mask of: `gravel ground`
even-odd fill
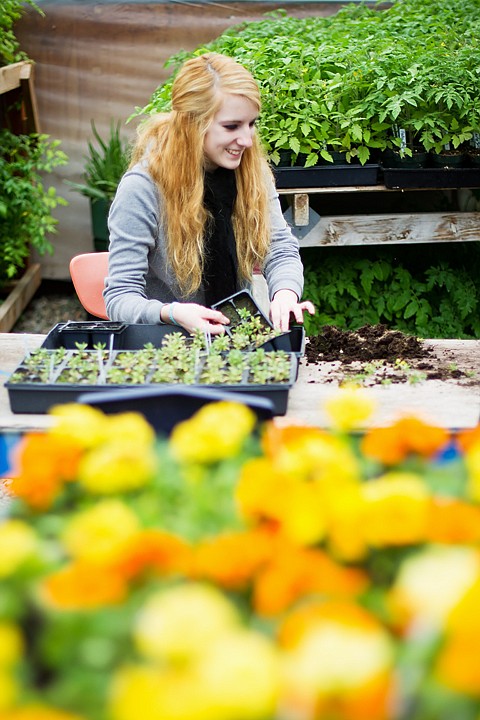
[[[55,325],[60,322],[70,321],[84,321],[90,318],[79,301],[72,284],[67,281],[42,281],[41,286],[12,329],[12,333],[37,333],[46,334]]]

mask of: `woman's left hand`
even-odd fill
[[[290,316],[293,315],[297,323],[303,324],[303,313],[307,312],[311,315],[315,315],[315,306],[309,301],[298,302],[297,294],[291,290],[284,289],[276,292],[272,300],[270,307],[270,318],[273,324],[274,328],[284,332],[288,331],[290,326]]]

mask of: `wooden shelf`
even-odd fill
[[[30,61],[23,61],[9,65],[0,68],[0,126],[5,127],[16,133],[28,134],[40,132],[37,104],[33,81],[34,67]]]
[[[0,127],[5,128],[16,134],[31,134],[40,132],[36,99],[33,82],[33,64],[27,60],[2,67],[0,67]],[[26,268],[20,279],[7,285],[6,290],[1,296],[3,300],[0,305],[0,332],[9,332],[15,324],[41,283],[41,268],[39,263],[30,263]]]
[[[369,185],[367,186],[350,186],[291,188],[278,189],[278,194],[290,198],[289,206],[284,215],[301,247],[330,246],[377,245],[408,243],[412,244],[423,243],[480,241],[480,213],[455,211],[447,212],[414,212],[375,214],[371,213],[349,215],[321,216],[310,207],[310,195],[385,192],[389,193],[455,190],[459,188],[388,188],[383,185]]]
[[[20,279],[14,282],[8,294],[5,299],[0,305],[0,332],[9,332],[15,324],[25,308],[33,297],[41,282],[41,266],[37,263],[33,263],[28,266]]]

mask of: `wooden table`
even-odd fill
[[[387,425],[403,414],[412,413],[443,427],[456,429],[476,426],[480,418],[480,375],[476,383],[461,385],[452,380],[446,381],[430,380],[411,385],[374,386],[365,390],[377,403],[377,409],[366,426]],[[34,334],[0,333],[0,433],[44,429],[52,425],[52,418],[44,414],[15,414],[11,412],[7,390],[3,386],[8,377],[24,357],[26,350],[32,350],[42,344],[45,335]],[[327,382],[321,365],[308,365],[302,359],[297,382],[290,391],[287,415],[277,420],[281,423],[292,422],[327,427],[328,421],[324,408],[325,400],[338,392],[338,382]],[[478,357],[480,366],[480,340],[429,340],[428,342],[435,350],[460,367],[473,357]]]

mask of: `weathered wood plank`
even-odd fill
[[[0,68],[0,94],[8,92],[16,88],[20,87],[20,82],[22,78],[24,79],[29,76],[31,65],[31,63],[24,61],[14,63]]]
[[[37,263],[32,263],[26,270],[23,276],[15,283],[14,287],[5,300],[0,306],[0,332],[9,332],[14,325],[40,285],[41,281],[41,266]]]
[[[301,247],[363,245],[409,243],[480,241],[480,213],[470,212],[358,215],[350,216],[331,216],[321,217],[310,208],[310,221],[308,226],[295,226],[290,208],[285,214],[287,221],[291,223],[293,232],[299,240]]]

